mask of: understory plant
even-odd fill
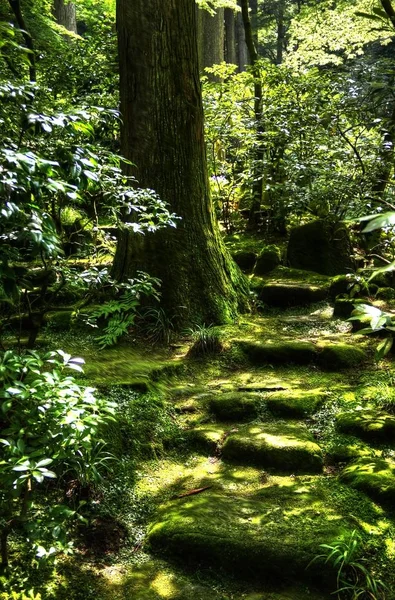
[[[10,561],[9,548],[9,539],[12,534],[22,536],[35,553],[37,559],[45,559],[61,551],[70,551],[67,534],[71,521],[82,518],[77,505],[72,507],[61,500],[66,496],[60,492],[60,486],[73,480],[88,486],[100,479],[101,473],[111,456],[105,453],[104,444],[100,438],[100,428],[113,419],[113,404],[104,399],[95,398],[93,388],[79,385],[67,370],[81,371],[82,358],[74,358],[60,350],[41,356],[36,352],[21,354],[9,350],[0,355],[0,427],[1,431],[0,448],[0,538],[2,567],[7,567]],[[46,495],[45,508],[40,499],[44,491]],[[48,494],[52,499],[48,506]]]
[[[336,571],[336,578],[337,588],[334,593],[339,600],[347,599],[354,600],[362,599],[379,600],[385,600],[385,593],[387,589],[384,583],[373,574],[366,565],[368,559],[361,557],[361,548],[362,542],[361,537],[356,530],[353,530],[348,537],[340,539],[331,544],[321,544],[320,547],[324,552],[316,557],[312,561],[322,560],[326,563],[330,563]]]

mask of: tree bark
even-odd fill
[[[244,278],[226,251],[218,229],[209,192],[203,128],[203,114],[199,76],[195,8],[193,0],[132,0],[117,0],[117,23],[119,44],[121,109],[123,124],[121,135],[122,152],[136,167],[129,167],[129,171],[136,176],[139,186],[154,189],[181,219],[176,229],[168,228],[141,236],[125,231],[121,233],[113,268],[113,275],[118,279],[127,279],[141,269],[162,280],[162,307],[181,327],[188,323],[225,323],[235,316],[239,308],[246,306],[246,291]]]
[[[236,18],[236,39],[237,61],[240,73],[241,72],[245,71],[248,64],[249,64],[248,49],[246,43],[244,26],[241,12],[238,12]]]
[[[66,0],[54,0],[54,15],[57,22],[68,30],[74,33],[77,33],[76,8],[75,4]]]
[[[230,64],[237,64],[236,39],[236,23],[235,14],[232,9],[227,8],[224,13],[225,23],[225,61]]]
[[[199,63],[201,72],[206,68],[222,62],[226,59],[224,54],[225,44],[224,9],[219,7],[213,16],[207,11],[202,9],[198,9],[198,33]],[[216,79],[209,75],[209,79]]]
[[[253,36],[253,32],[249,12],[249,4],[248,0],[241,0],[242,15],[245,33],[245,39],[249,54],[251,66],[254,77],[254,112],[256,127],[257,142],[255,151],[254,162],[254,172],[252,188],[252,203],[249,216],[248,227],[251,230],[257,229],[259,222],[263,188],[263,160],[265,151],[265,147],[263,138],[264,130],[263,124],[262,103],[263,94],[259,68],[257,63],[259,58]]]

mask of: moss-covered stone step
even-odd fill
[[[317,348],[313,343],[302,341],[266,342],[256,342],[243,340],[236,342],[244,354],[253,365],[259,366],[265,363],[286,364],[292,363],[297,364],[310,364],[317,356]]]
[[[327,499],[325,494],[316,488],[313,477],[309,482],[292,482],[287,478],[288,486],[279,485],[263,488],[257,493],[249,497],[221,494],[216,491],[208,490],[196,495],[174,500],[160,508],[156,520],[149,528],[148,539],[151,550],[166,556],[178,558],[194,567],[202,563],[214,569],[223,569],[240,578],[260,579],[266,582],[272,580],[283,585],[291,579],[293,583],[303,580],[314,580],[333,588],[335,574],[330,565],[312,561],[320,552],[320,544],[329,544],[346,533],[347,525],[344,516]]]
[[[259,394],[240,392],[229,392],[226,393],[214,395],[208,398],[207,402],[207,406],[210,412],[214,414],[219,420],[226,421],[238,421],[251,420],[257,417],[259,410],[259,405],[261,398]]]
[[[337,344],[327,344],[323,346],[318,356],[318,363],[321,368],[334,371],[339,370],[357,367],[361,365],[367,358],[364,350],[356,346],[348,344],[339,343]]]
[[[342,481],[363,492],[378,502],[390,507],[393,509],[395,505],[395,461],[378,458],[360,458],[344,468],[340,476]]]
[[[279,422],[275,423],[254,424],[241,427],[227,435],[222,447],[222,459],[242,464],[250,464],[275,469],[281,472],[296,473],[316,473],[322,470],[323,463],[321,450],[303,423],[295,422]]]
[[[327,398],[327,394],[319,389],[314,390],[288,390],[271,393],[265,395],[265,402],[271,412],[276,415],[294,418],[310,416],[312,414],[322,406]]]
[[[260,301],[271,307],[282,307],[303,306],[322,301],[326,299],[328,294],[328,288],[305,283],[286,281],[288,282],[281,282],[256,284],[254,287]]]
[[[339,413],[336,418],[337,426],[340,431],[353,434],[369,442],[381,442],[390,441],[395,442],[395,417],[392,415],[374,408],[362,408]]]

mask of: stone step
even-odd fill
[[[289,390],[281,391],[265,394],[264,398],[267,406],[272,413],[276,415],[288,418],[298,418],[309,417],[323,405],[329,396],[319,388],[314,390]]]
[[[342,432],[352,434],[362,439],[371,443],[390,442],[394,442],[395,438],[395,416],[377,408],[361,407],[360,409],[350,410],[346,412],[339,413],[336,417],[337,428]]]
[[[287,422],[254,424],[238,428],[227,436],[222,447],[222,459],[242,464],[250,464],[262,467],[275,469],[280,472],[295,473],[316,473],[322,471],[323,463],[321,449],[302,422]]]
[[[328,287],[315,285],[306,283],[288,281],[286,282],[280,282],[256,284],[255,289],[259,301],[270,307],[285,307],[304,306],[325,300],[328,296]]]
[[[245,496],[221,493],[216,490],[207,489],[201,493],[173,500],[160,508],[155,522],[149,527],[148,540],[151,550],[168,558],[177,558],[195,569],[201,564],[206,565],[215,570],[220,569],[228,571],[236,578],[272,582],[285,586],[290,580],[294,585],[301,581],[315,581],[324,590],[327,586],[333,592],[335,572],[329,564],[314,559],[323,552],[319,544],[330,544],[347,532],[348,524],[344,517],[316,484],[316,476],[302,482],[285,477],[286,483],[261,488],[256,493]],[[274,594],[273,599],[289,597]],[[265,600],[267,595],[257,596]],[[307,589],[305,597],[310,597]]]
[[[379,503],[389,507],[392,511],[395,504],[395,461],[388,459],[367,457],[358,459],[351,463],[342,470],[340,480],[363,492]]]
[[[288,421],[284,422],[274,422],[236,426],[213,423],[203,424],[195,427],[191,433],[191,439],[199,449],[221,457],[222,459],[236,464],[251,465],[274,470],[283,473],[318,473],[322,471],[323,461],[320,447],[309,432],[305,424],[297,421]]]
[[[303,340],[288,340],[276,342],[266,341],[259,342],[246,340],[236,340],[235,343],[253,366],[262,366],[266,364],[293,364],[306,365],[314,362],[323,369],[333,371],[357,367],[366,360],[366,353],[360,348],[350,344],[321,342],[317,345]]]

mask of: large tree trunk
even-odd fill
[[[68,30],[72,32],[77,33],[76,11],[76,7],[74,3],[67,0],[54,0],[54,15],[57,22]]]
[[[247,66],[249,62],[248,50],[245,37],[245,32],[242,14],[238,11],[236,18],[236,39],[237,61],[240,73],[241,72],[245,71]],[[241,1],[239,0],[239,5]]]
[[[225,24],[225,61],[230,64],[237,64],[236,37],[236,25],[235,12],[231,9],[227,8],[224,12]]]
[[[225,44],[224,9],[219,7],[215,14],[211,15],[207,10],[198,9],[198,43],[199,63],[201,72],[207,67],[211,67],[224,61],[225,60],[224,49]]]
[[[182,218],[176,229],[170,228],[142,236],[122,231],[114,262],[113,273],[119,280],[131,277],[139,270],[146,271],[162,280],[162,304],[167,313],[181,325],[196,322],[209,324],[225,322],[234,317],[240,307],[246,305],[244,277],[228,255],[220,236],[209,194],[203,127],[203,115],[199,77],[196,28],[196,14],[193,0],[117,0],[117,20],[119,47],[122,127],[121,142],[123,154],[137,166],[130,170],[138,180],[139,186],[153,188],[170,205],[170,209]]]

